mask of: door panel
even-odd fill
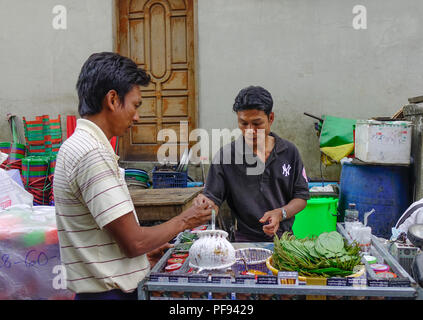
[[[197,127],[196,102],[195,59],[195,47],[194,0],[120,0],[118,7],[119,20],[118,31],[117,51],[121,54],[129,57],[150,74],[152,81],[148,87],[142,87],[143,103],[139,110],[140,120],[121,140],[119,151],[121,160],[132,161],[157,161],[157,149],[167,141],[157,141],[157,135],[161,129],[174,129],[178,139],[178,156],[187,147],[189,132]]]

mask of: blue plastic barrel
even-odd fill
[[[375,212],[369,216],[367,225],[372,228],[372,234],[378,237],[389,239],[391,236],[391,229],[411,203],[410,167],[406,166],[378,165],[345,163],[342,167],[340,182],[340,194],[338,207],[339,221],[344,221],[345,210],[349,203],[355,203],[359,213],[359,221],[364,222],[364,214],[375,208]]]

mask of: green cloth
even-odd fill
[[[349,144],[354,142],[353,132],[353,128],[357,120],[353,119],[333,117],[334,116],[323,115],[322,117],[324,121],[322,127],[320,135],[320,148],[327,147],[334,147],[342,145]]]
[[[320,133],[320,150],[322,154],[321,161],[326,165],[330,165],[334,162],[337,163],[343,158],[353,153],[354,151],[354,127],[357,120],[353,119],[335,117],[324,115],[322,117],[324,121]]]

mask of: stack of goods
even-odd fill
[[[309,277],[344,277],[352,275],[356,272],[356,266],[360,265],[361,261],[360,249],[358,245],[353,244],[349,245],[338,232],[334,231],[327,233],[323,233],[316,238],[309,238],[299,239],[287,232],[279,239],[276,235],[274,241],[274,252],[271,258],[271,266],[277,270],[298,272],[298,276]]]
[[[31,299],[37,300],[44,299],[72,299],[74,294],[61,286],[55,285],[54,279],[61,273],[56,270],[61,266],[60,253],[54,207],[46,206],[29,207],[23,206],[16,206],[0,211],[0,250],[2,254],[0,273],[0,281],[2,288],[0,295],[0,299],[26,300]]]
[[[0,152],[4,153],[9,155],[7,159],[7,160],[0,164],[0,168],[7,170],[12,169],[17,169],[21,171],[22,167],[22,160],[25,156],[26,152],[25,145],[17,143],[5,142],[1,142],[0,145]]]
[[[47,114],[42,116],[37,116],[35,121],[28,121],[23,117],[24,130],[26,145],[18,143],[17,134],[14,126],[13,129],[13,143],[5,142],[0,143],[0,152],[8,154],[8,158],[4,162],[0,164],[0,168],[8,170],[11,169],[19,169],[25,189],[34,196],[34,205],[54,205],[54,198],[52,190],[55,164],[57,154],[62,143],[62,138],[61,119],[59,114],[58,119],[50,119]]]
[[[150,187],[151,186],[150,179],[150,178],[148,174],[145,170],[137,169],[125,169],[125,179],[129,188],[139,188],[146,189]]]
[[[60,114],[57,119],[50,119],[48,115],[44,115],[42,116],[37,116],[35,121],[27,121],[25,117],[23,117],[23,121],[26,141],[27,145],[28,155],[33,156],[43,156],[53,154],[53,155],[57,154],[62,142],[61,117],[60,119]]]
[[[23,159],[22,164],[22,177],[25,189],[34,196],[34,205],[53,205],[52,185],[55,162],[55,156],[30,156]]]

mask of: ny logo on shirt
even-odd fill
[[[288,165],[284,164],[282,167],[283,172],[282,173],[285,177],[289,176],[291,167],[288,163]]]

